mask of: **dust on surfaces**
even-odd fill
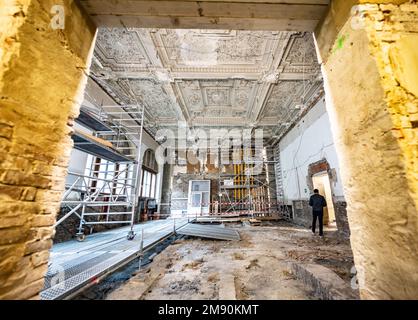
[[[234,252],[233,254],[233,258],[236,260],[244,260],[244,258],[243,254],[238,252]]]
[[[180,279],[182,280],[175,281],[171,283],[170,283],[169,287],[164,290],[164,293],[168,295],[179,294],[179,292],[198,293],[200,289],[201,285],[201,283],[199,279],[190,280],[184,279]]]
[[[270,223],[265,226],[264,222],[259,226],[245,226],[241,228],[233,227],[240,232],[241,241],[224,241],[193,239],[186,239],[177,241],[159,254],[147,268],[142,270],[123,285],[117,290],[106,293],[106,299],[240,299],[244,300],[265,299],[282,299],[286,300],[301,299],[316,299],[313,293],[290,271],[289,262],[314,263],[321,264],[336,272],[347,281],[345,270],[351,268],[352,255],[348,241],[343,241],[333,234],[327,233],[327,241],[313,236],[305,229],[286,223]]]

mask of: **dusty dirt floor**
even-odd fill
[[[335,272],[348,284],[351,279],[350,269],[354,266],[349,240],[341,239],[336,231],[325,231],[325,239],[311,234],[310,230],[281,221],[279,222],[263,222],[261,226],[251,226],[247,224],[226,224],[230,228],[234,228],[240,233],[241,241],[234,242],[194,239],[190,238],[177,240],[154,257],[153,261],[138,271],[133,272],[121,283],[114,285],[104,282],[105,293],[101,292],[100,298],[107,299],[159,300],[164,299],[241,299],[245,300],[262,299],[280,299],[284,300],[317,299],[311,290],[292,274],[289,267],[289,262],[313,263],[321,265]],[[93,287],[78,298],[82,299],[98,298],[99,288]]]

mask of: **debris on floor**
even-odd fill
[[[230,241],[235,240],[240,240],[239,233],[232,229],[226,228],[222,225],[223,226],[211,225],[207,225],[196,223],[190,223],[178,229],[176,232],[181,235],[198,237],[202,238],[224,240]]]
[[[261,225],[261,221],[256,219],[250,219],[249,221],[252,226],[259,226]]]
[[[352,265],[352,255],[348,241],[339,238],[337,232],[326,232],[326,238],[314,237],[308,230],[283,222],[261,222],[261,225],[248,228],[235,225],[225,227],[240,232],[241,241],[228,241],[206,240],[189,238],[177,240],[154,258],[152,262],[127,281],[112,290],[108,288],[104,295],[105,299],[161,300],[166,299],[207,299],[216,300],[235,299],[252,300],[256,299],[311,300],[322,299],[329,296],[322,294],[324,290],[307,286],[304,280],[300,278],[301,272],[295,273],[292,263],[323,266],[317,270],[325,270],[337,278],[339,286],[343,283],[348,286],[351,280],[348,276]],[[347,293],[347,298],[356,298],[357,292]]]

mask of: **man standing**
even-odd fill
[[[315,194],[310,197],[309,205],[312,207],[313,213],[312,231],[315,235],[316,224],[316,220],[319,219],[319,235],[323,237],[323,208],[327,206],[326,200],[323,196],[319,194],[319,190],[315,188],[314,193]]]

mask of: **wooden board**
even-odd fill
[[[235,1],[216,1],[206,0],[202,1],[182,0],[161,1],[101,0],[81,0],[82,4],[98,26],[117,26],[157,28],[187,28],[232,29],[292,31],[313,31],[318,23],[325,15],[328,9],[329,0],[290,0],[276,1],[272,0],[266,1],[249,0]]]
[[[82,136],[87,138],[88,139],[95,141],[96,143],[101,144],[110,148],[114,149],[114,147],[112,143],[103,139],[90,135],[90,134],[78,129],[75,129],[75,133]]]

